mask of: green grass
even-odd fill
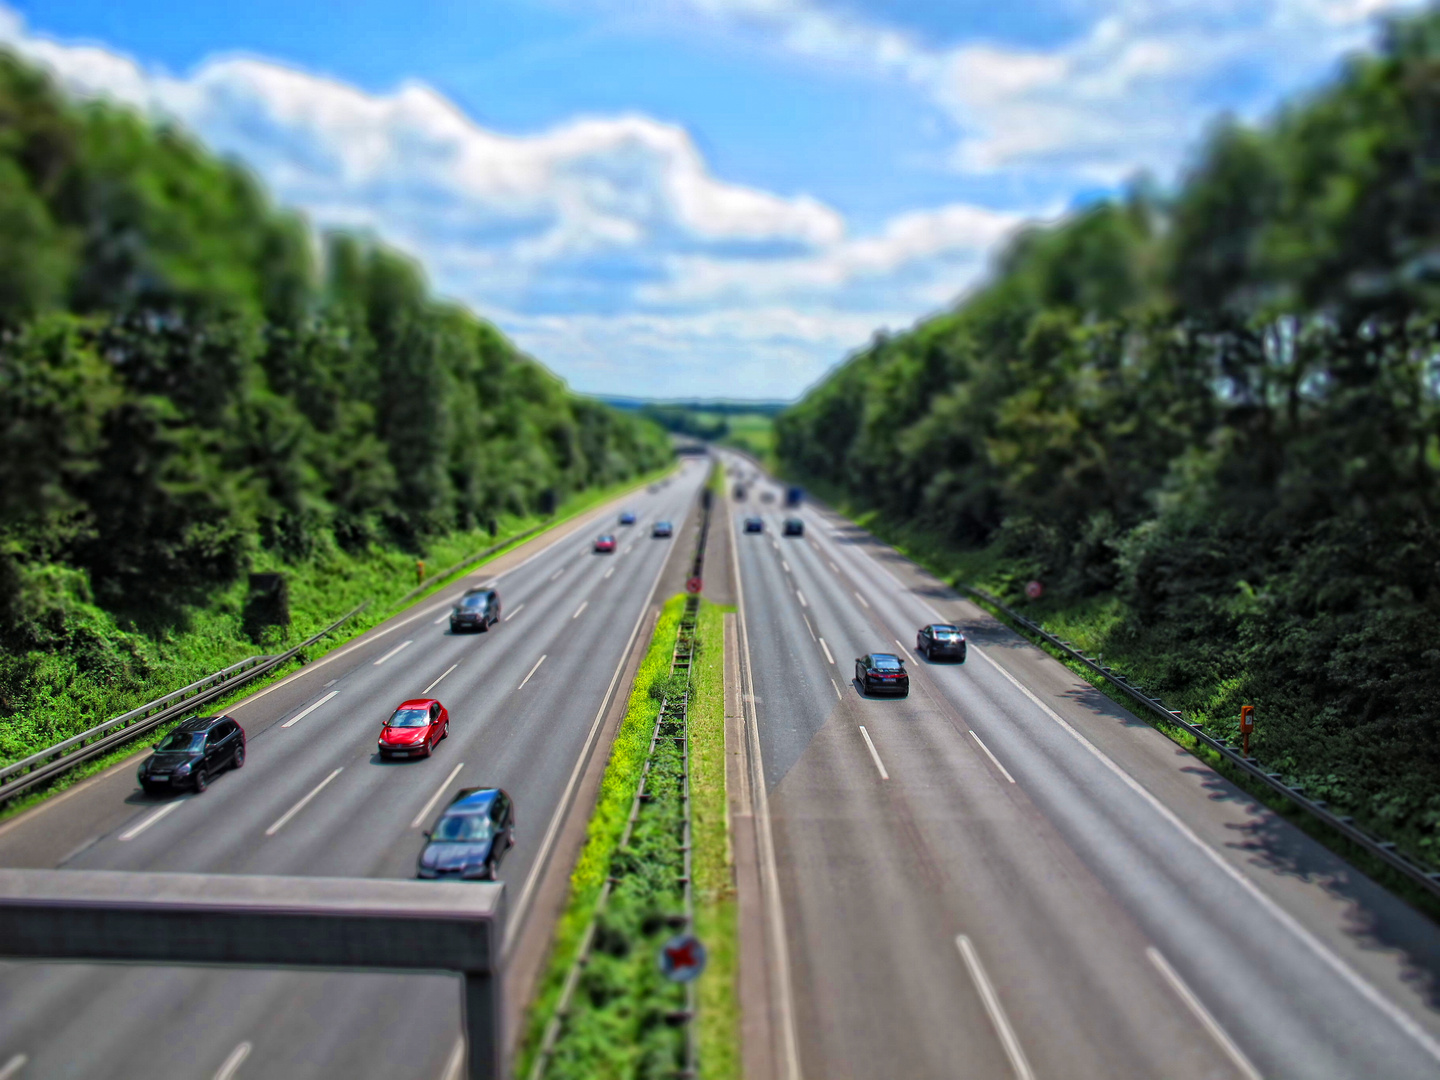
[[[726,790],[723,625],[724,608],[702,601],[697,636],[699,649],[693,668],[689,716],[691,750],[692,864],[697,935],[708,950],[708,965],[698,984],[699,1072],[707,1080],[739,1080],[741,1074],[738,985],[738,918],[730,844]]]
[[[8,659],[4,673],[10,715],[0,718],[0,764],[7,764],[254,654],[276,654],[316,633],[364,600],[371,606],[301,658],[208,707],[217,711],[290,673],[391,616],[396,602],[417,585],[415,555],[376,546],[357,554],[329,544],[301,563],[284,563],[268,552],[256,558],[254,570],[284,572],[288,582],[291,624],[284,632],[271,628],[258,644],[247,636],[241,623],[246,590],[243,582],[217,593],[206,607],[188,610],[184,624],[151,636],[118,625],[107,612],[76,599],[80,617],[96,638],[115,647],[125,662],[98,670],[85,670],[84,657],[64,651]],[[497,537],[516,536],[538,525],[556,526],[627,490],[637,488],[668,471],[668,467],[640,479],[578,493],[563,503],[553,518],[511,516],[500,519]],[[0,816],[10,816],[159,740],[168,727],[73,770],[51,784],[6,803]],[[429,569],[444,568],[497,543],[486,531],[459,531],[431,542],[423,552]],[[467,573],[509,550],[509,545],[464,569]],[[426,593],[443,587],[448,579],[435,575]]]
[[[774,426],[772,416],[758,413],[728,415],[729,433],[717,441],[724,445],[734,446],[751,454],[772,470],[776,467]]]

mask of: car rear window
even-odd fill
[[[955,634],[959,632],[958,627],[950,625],[935,624],[932,629],[935,633],[942,634]]]
[[[901,662],[897,657],[889,655],[878,655],[872,657],[872,661],[873,665],[876,669],[884,671],[895,670],[900,670],[902,666]]]
[[[398,709],[387,722],[389,726],[404,728],[426,726],[430,721],[428,709],[413,709]]]

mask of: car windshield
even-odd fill
[[[205,737],[204,732],[180,731],[174,731],[158,744],[156,748],[157,752],[196,752],[203,749]]]
[[[872,657],[872,666],[878,670],[885,671],[897,671],[901,669],[901,661],[896,657],[888,655],[878,655]]]
[[[489,839],[493,832],[493,826],[488,816],[483,813],[470,813],[466,814],[447,814],[441,817],[432,835],[432,840],[445,841],[479,842]]]
[[[388,726],[402,728],[425,727],[429,722],[429,715],[427,709],[410,708],[412,709],[398,709],[388,722]]]
[[[482,595],[463,597],[460,602],[459,607],[464,610],[478,610],[484,608],[487,602],[487,598]]]

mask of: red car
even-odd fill
[[[614,553],[616,546],[616,541],[613,535],[603,535],[596,539],[594,546],[594,553]]]
[[[378,751],[381,758],[428,757],[440,741],[448,736],[448,711],[436,698],[411,699],[401,704],[383,726],[378,739]]]

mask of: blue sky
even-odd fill
[[[1145,169],[1169,181],[1219,110],[1255,116],[1332,71],[1337,57],[1367,41],[1387,0],[1046,0],[1026,5],[856,0],[412,0],[408,3],[253,0],[245,5],[199,5],[171,0],[15,0],[0,9],[0,39],[50,65],[79,94],[105,94],[183,121],[214,149],[246,160],[282,202],[301,208],[317,226],[366,227],[419,257],[439,290],[494,320],[580,390],[628,394],[792,397],[880,327],[902,327],[951,302],[980,276],[992,251],[1022,219],[1051,216]]]

